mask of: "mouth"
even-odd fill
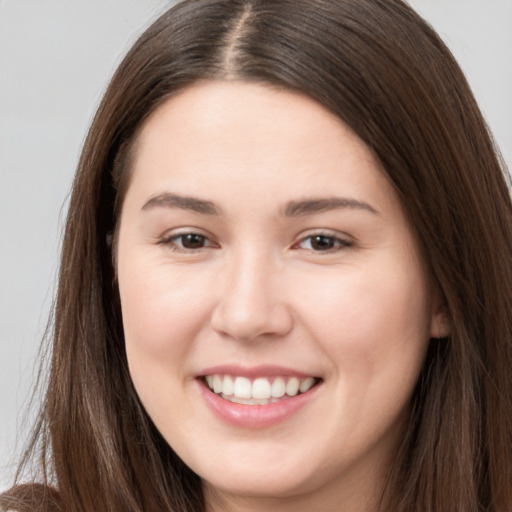
[[[254,406],[262,406],[284,401],[306,393],[321,383],[321,378],[309,376],[301,378],[294,376],[279,376],[250,378],[249,377],[217,373],[200,377],[204,385],[213,393],[224,400],[233,403]]]

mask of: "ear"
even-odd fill
[[[446,306],[439,296],[441,294],[436,293],[432,302],[432,308],[430,330],[430,337],[438,339],[448,337],[451,333],[451,321]]]

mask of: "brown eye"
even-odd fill
[[[200,233],[190,232],[183,232],[185,233],[180,233],[169,236],[160,241],[159,244],[166,246],[174,251],[184,252],[200,250],[204,248],[212,248],[217,246],[207,236]]]
[[[304,238],[299,242],[298,247],[315,252],[322,252],[326,253],[333,252],[352,246],[352,242],[338,237],[326,234],[316,234]]]
[[[203,247],[206,245],[207,239],[205,236],[195,233],[187,233],[189,234],[180,235],[176,237],[175,241],[181,238],[181,246],[186,249],[198,249]]]
[[[336,245],[336,238],[326,236],[318,235],[311,238],[310,244],[312,249],[316,251],[323,251],[333,249]]]

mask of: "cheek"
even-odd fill
[[[414,373],[422,362],[430,330],[430,303],[425,279],[414,263],[388,266],[381,263],[374,269],[368,267],[344,269],[339,279],[325,280],[322,287],[303,286],[301,300],[307,305],[306,312],[308,328],[317,341],[344,372],[352,370],[362,376],[366,372],[366,377],[408,364],[413,366]]]
[[[131,376],[142,399],[157,389],[162,393],[162,386],[175,386],[182,377],[185,370],[183,363],[194,348],[194,342],[204,325],[203,319],[207,305],[207,293],[204,282],[199,282],[199,277],[183,272],[179,272],[164,265],[159,266],[151,263],[146,266],[152,270],[146,272],[144,263],[138,264],[134,257],[127,266],[120,267],[119,281],[126,350]]]
[[[146,344],[149,349],[157,351],[166,349],[173,340],[181,338],[182,331],[193,331],[198,328],[200,324],[198,320],[204,307],[206,294],[205,283],[190,273],[178,272],[163,265],[159,267],[149,264],[150,271],[144,273],[144,266],[134,261],[126,268],[124,274],[119,275],[121,303],[127,343],[133,342]]]
[[[329,430],[334,438],[341,435],[354,447],[364,447],[386,435],[397,431],[393,426],[398,424],[406,408],[422,367],[429,338],[429,297],[422,274],[413,267],[409,269],[401,267],[395,272],[384,271],[386,267],[382,266],[372,271],[366,266],[363,273],[353,267],[338,280],[327,283],[321,288],[308,287],[309,293],[302,296],[308,312],[306,324],[310,334],[330,360],[330,369],[326,383],[331,382],[333,395],[331,415],[325,417],[323,428]]]

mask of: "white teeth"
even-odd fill
[[[267,404],[272,402],[272,400],[264,399],[245,399],[239,398],[232,396],[227,397],[223,395],[221,395],[223,398],[231,402],[240,404],[249,405],[267,405]]]
[[[294,377],[293,377],[287,382],[286,387],[286,393],[287,395],[292,397],[297,395],[299,390],[300,382],[298,378]]]
[[[280,398],[284,396],[286,392],[286,388],[284,379],[280,377],[276,377],[278,378],[275,378],[272,384],[271,391],[271,396],[275,398]]]
[[[253,382],[252,389],[252,398],[257,399],[269,399],[271,396],[271,386],[269,382],[266,378],[258,378]]]
[[[252,383],[250,379],[243,377],[235,377],[228,375],[215,374],[206,376],[205,379],[208,386],[213,392],[233,402],[254,405],[262,405],[275,402],[283,398],[293,397],[300,393],[304,393],[311,389],[315,384],[316,380],[312,377],[301,379],[294,377],[287,378],[283,377],[268,378],[262,377],[256,378]]]
[[[229,401],[233,403],[244,404],[248,404],[249,400],[247,399],[243,399],[232,396],[233,397],[229,397]]]
[[[230,396],[234,394],[234,382],[231,376],[227,375],[225,376],[224,377],[223,384],[222,393],[227,396]]]
[[[252,388],[250,380],[244,377],[236,377],[234,384],[234,390],[233,394],[238,398],[252,398]]]
[[[311,377],[308,377],[300,382],[299,390],[302,394],[303,393],[309,390],[314,384],[315,383],[315,379]]]
[[[222,392],[223,384],[223,380],[221,376],[219,375],[214,375],[213,380],[213,389],[215,393],[219,393]]]

